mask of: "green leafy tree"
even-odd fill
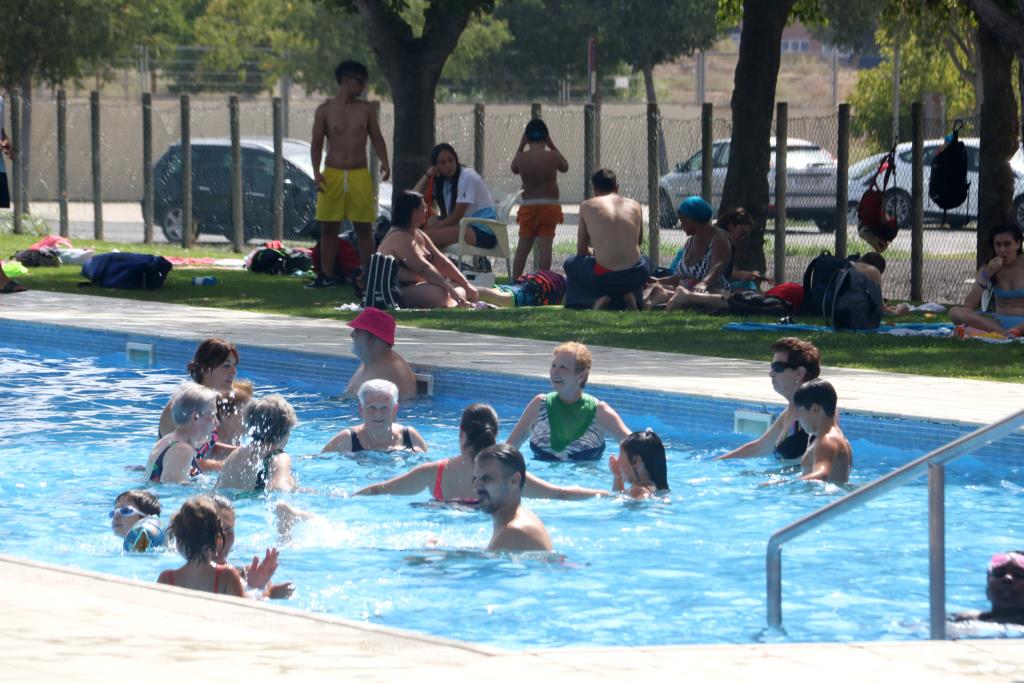
[[[975,105],[974,82],[965,79],[944,46],[935,41],[922,41],[915,32],[900,31],[900,94],[899,139],[910,140],[910,108],[912,102],[921,101],[927,93],[938,93],[944,96],[948,114],[953,117],[971,115]],[[895,38],[892,30],[880,30],[876,36],[884,60],[875,68],[861,71],[850,98],[850,102],[855,114],[851,123],[851,130],[854,135],[866,137],[877,151],[890,147],[893,109],[893,46]]]
[[[391,91],[395,111],[394,134],[391,151],[394,156],[392,165],[394,188],[398,191],[413,186],[426,165],[435,142],[435,97],[437,85],[446,63],[454,51],[471,18],[487,14],[494,10],[494,0],[431,0],[427,2],[408,2],[404,0],[325,0],[343,8],[358,11],[367,32],[367,39]]]
[[[30,177],[31,154],[28,143],[31,138],[33,84],[40,81],[54,87],[66,81],[79,79],[88,73],[102,75],[115,60],[132,55],[138,44],[158,44],[162,26],[181,25],[176,14],[181,7],[173,0],[0,0],[0,14],[4,19],[4,30],[0,31],[0,84],[9,91],[19,89],[23,105],[20,160],[23,177]]]

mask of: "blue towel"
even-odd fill
[[[834,332],[833,328],[824,325],[768,323],[754,322],[731,322],[723,326],[722,330],[737,331],[761,331],[784,332],[791,331],[812,332]],[[867,333],[876,333],[885,332],[892,329],[921,330],[938,330],[946,328],[952,328],[952,323],[901,323],[894,325],[889,325],[873,330],[859,330],[856,332]]]

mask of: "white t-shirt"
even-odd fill
[[[458,183],[456,203],[469,205],[464,216],[474,216],[479,210],[494,209],[495,205],[488,187],[480,175],[473,169],[469,167],[462,167]],[[446,207],[451,207],[451,183],[444,183],[444,201]]]

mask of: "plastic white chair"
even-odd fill
[[[522,194],[522,189],[514,193],[510,193],[496,208],[497,219],[490,219],[465,217],[460,220],[459,227],[459,239],[457,245],[452,245],[456,250],[457,256],[461,264],[464,255],[502,258],[506,260],[507,274],[511,279],[511,271],[512,255],[510,250],[508,234],[508,227],[511,210]],[[467,243],[465,238],[466,232],[471,224],[483,225],[491,229],[495,235],[497,243],[494,247],[485,249]]]

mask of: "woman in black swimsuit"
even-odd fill
[[[252,403],[245,413],[244,422],[251,441],[234,451],[225,461],[217,483],[217,489],[229,488],[246,491],[294,490],[297,486],[292,471],[290,455],[283,451],[298,420],[293,407],[280,395],[271,395]]]
[[[388,380],[374,379],[363,383],[358,391],[359,409],[363,422],[356,427],[343,429],[323,447],[322,452],[354,453],[361,451],[378,451],[407,450],[413,452],[426,452],[428,447],[421,435],[412,427],[401,425],[394,422],[398,407],[398,387]]]
[[[790,337],[777,340],[772,346],[773,357],[770,366],[770,375],[774,390],[787,400],[787,406],[782,413],[760,437],[714,459],[748,458],[762,456],[773,452],[782,463],[798,463],[808,447],[808,435],[800,426],[796,416],[796,409],[792,401],[794,393],[802,384],[818,377],[820,370],[820,352],[814,345],[806,341]]]

